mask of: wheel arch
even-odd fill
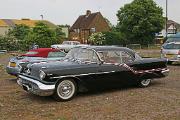
[[[78,90],[79,88],[79,87],[81,84],[81,79],[77,77],[62,77],[64,78],[59,78],[56,82],[55,86],[57,86],[60,81],[68,79],[74,80],[75,84],[76,83]]]

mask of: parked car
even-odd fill
[[[29,68],[29,73],[23,73],[19,74],[18,84],[25,90],[31,93],[42,96],[53,96],[56,100],[61,101],[66,101],[71,99],[75,96],[78,91],[85,90],[90,90],[94,88],[105,88],[112,85],[120,85],[123,83],[137,84],[141,87],[146,87],[150,85],[152,79],[164,77],[168,75],[169,71],[166,65],[167,63],[167,59],[158,59],[148,58],[144,59],[140,57],[137,53],[130,49],[122,47],[108,46],[90,46],[86,47],[77,47],[70,50],[63,61],[59,61],[53,62],[32,64]]]
[[[175,34],[174,34],[168,37],[168,38],[165,43],[176,42],[180,42],[180,32]]]
[[[0,50],[0,54],[8,53],[7,52],[7,50]]]
[[[39,48],[37,49],[30,50],[25,54],[23,54],[19,56],[11,58],[8,65],[7,65],[6,69],[7,73],[13,75],[17,76],[19,72],[26,68],[27,64],[32,63],[40,62],[45,61],[43,62],[48,61],[52,60],[51,61],[59,60],[65,57],[66,54],[62,51],[57,49],[47,48]]]
[[[180,42],[171,42],[169,43],[165,44],[167,45],[162,46],[161,53],[161,57],[163,58],[167,58],[168,59],[168,63],[171,64],[174,62],[176,62],[180,61]]]
[[[84,44],[80,44],[80,42],[76,41],[65,41],[61,44],[59,44],[51,45],[51,48],[60,49],[66,52],[67,52],[71,49],[78,46],[88,46]]]

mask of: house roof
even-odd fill
[[[15,27],[13,26],[22,24],[26,25],[30,27],[35,27],[36,23],[38,22],[42,22],[48,25],[49,27],[54,28],[56,27],[56,25],[46,20],[37,20],[23,19],[20,20],[16,19],[0,19],[0,26],[11,27]]]
[[[178,30],[180,28],[180,24],[172,20],[168,20],[167,24],[167,28],[168,28],[172,25],[174,25]]]
[[[5,21],[4,21],[0,19],[0,26],[3,27],[7,27],[8,26]]]
[[[88,15],[82,15],[78,17],[78,18],[73,25],[72,24],[71,30],[81,28],[85,29],[89,29],[89,27],[93,20],[96,16],[97,15],[102,13],[99,12],[95,12],[97,13],[92,13]]]

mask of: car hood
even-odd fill
[[[77,66],[80,64],[76,62],[66,61],[60,60],[58,61],[49,61],[37,63],[32,64],[31,67],[33,67],[37,69],[40,69],[38,68],[43,69],[61,69],[68,68],[73,66]]]
[[[30,75],[35,77],[39,77],[39,73],[41,69],[43,71],[47,74],[53,74],[53,76],[66,75],[78,74],[82,72],[85,73],[83,72],[87,73],[88,72],[87,68],[88,64],[75,62],[71,61],[65,61],[61,60],[59,61],[52,61],[37,63],[32,64],[29,68],[31,71]]]

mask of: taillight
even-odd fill
[[[180,51],[179,49],[178,55],[180,55]]]

